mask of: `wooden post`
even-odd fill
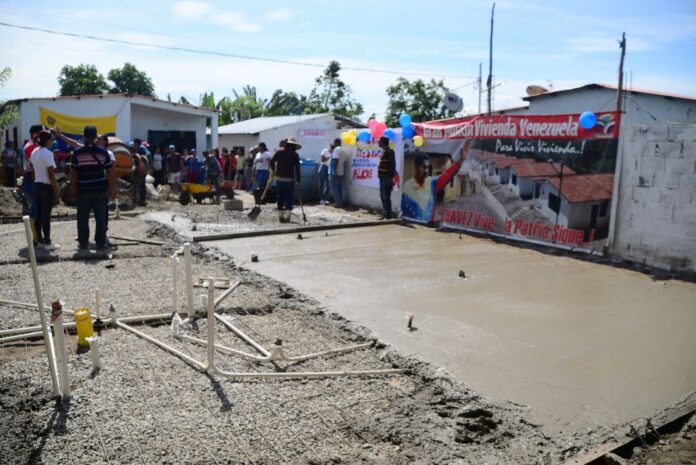
[[[492,105],[492,83],[493,75],[492,77],[493,57],[493,38],[494,22],[494,18],[495,2],[492,7],[491,20],[491,25],[489,45],[489,74],[487,80],[487,104],[488,110],[487,112],[489,116],[491,115]]]

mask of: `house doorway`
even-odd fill
[[[150,130],[148,133],[148,141],[151,145],[151,151],[154,152],[154,148],[159,146],[162,152],[165,153],[168,146],[173,144],[178,152],[182,152],[184,149],[189,150],[196,147],[196,131],[156,131]]]

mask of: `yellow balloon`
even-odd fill
[[[343,132],[341,135],[341,139],[343,143],[348,144],[348,142],[350,139],[349,133],[347,132]]]
[[[348,140],[345,142],[349,145],[355,145],[357,141],[357,137],[354,134],[350,133],[348,135]]]
[[[357,137],[358,131],[356,130],[358,129],[353,128],[348,131],[349,133],[355,135],[357,139]]]
[[[415,135],[413,139],[414,145],[417,147],[421,147],[424,145],[424,141],[425,142],[423,137],[419,135]]]

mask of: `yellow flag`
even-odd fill
[[[40,122],[45,126],[51,128],[58,128],[62,132],[66,134],[77,135],[82,136],[85,126],[90,125],[95,126],[99,134],[116,134],[116,116],[90,117],[82,117],[64,114],[43,107],[39,107],[40,113]]]

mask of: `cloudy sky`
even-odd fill
[[[337,60],[346,68],[341,75],[368,113],[384,114],[387,101],[385,90],[401,73],[409,79],[447,76],[444,83],[464,98],[466,111],[477,111],[478,95],[475,82],[481,62],[486,82],[491,1],[467,0],[433,0],[429,2],[375,1],[330,2],[325,0],[192,1],[52,1],[0,0],[0,67],[11,66],[14,76],[0,92],[0,99],[54,96],[58,91],[57,77],[63,65],[94,64],[104,74],[130,61],[152,78],[159,98],[186,96],[194,104],[203,92],[214,91],[217,100],[248,84],[256,86],[260,96],[268,97],[277,88],[300,93],[310,92],[314,79],[331,59]],[[495,109],[519,105],[527,84],[563,89],[592,82],[615,83],[619,56],[617,41],[625,30],[628,46],[625,69],[635,87],[696,96],[696,0],[663,0],[659,2],[570,0],[501,0],[496,3],[494,50]],[[15,28],[21,26],[162,46],[184,48],[262,59],[254,60],[115,43]],[[283,63],[276,60],[298,62],[306,65]]]

